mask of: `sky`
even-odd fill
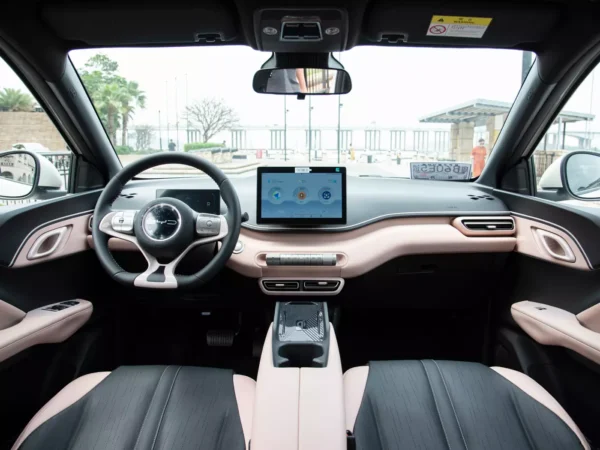
[[[352,78],[353,88],[351,93],[341,96],[341,126],[412,127],[445,127],[438,124],[419,124],[421,117],[477,98],[513,102],[520,87],[522,55],[520,51],[488,49],[457,49],[358,47],[341,54],[340,59]],[[119,63],[119,73],[127,79],[137,81],[147,97],[146,108],[135,113],[132,125],[158,125],[159,111],[163,128],[167,118],[172,128],[178,119],[182,127],[185,106],[206,97],[220,98],[236,111],[242,126],[283,126],[284,96],[257,94],[252,89],[252,76],[271,55],[241,46],[223,47],[201,47],[82,50],[70,52],[70,56],[76,68],[81,68],[90,57],[101,51]],[[592,73],[570,100],[566,110],[595,114],[598,118],[592,125],[592,130],[600,132],[600,86],[594,87]],[[337,126],[338,96],[320,96],[311,98],[313,126]],[[309,101],[287,96],[288,126],[306,127],[308,121]],[[19,79],[6,64],[0,61],[0,88],[9,87],[25,89]]]

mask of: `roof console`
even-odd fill
[[[254,23],[257,43],[259,50],[277,52],[297,52],[306,53],[342,51],[345,47],[348,33],[348,23],[347,12],[342,9],[318,9],[268,9],[258,10],[254,16]]]

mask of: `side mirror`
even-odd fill
[[[40,175],[40,158],[35,153],[23,150],[14,150],[0,153],[0,199],[7,199],[11,200],[18,199],[25,199],[34,195],[38,186]]]
[[[561,162],[561,178],[562,184],[571,196],[581,200],[596,201],[600,200],[600,153],[584,151],[575,151],[564,156]]]

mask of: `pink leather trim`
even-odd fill
[[[353,431],[357,416],[361,405],[365,390],[369,372],[369,366],[360,366],[348,370],[344,375],[343,383],[344,385],[345,411],[345,426],[347,431]]]
[[[298,450],[298,433],[300,382],[300,368],[277,368],[273,367],[272,348],[272,325],[267,333],[261,356],[256,386],[254,412],[252,426],[252,450]]]
[[[300,368],[299,433],[299,450],[325,449],[330,450],[346,450],[347,445],[345,430],[344,397],[343,379],[340,355],[335,333],[332,326],[330,326],[330,346],[327,366],[323,368]]]
[[[595,362],[600,364],[600,334],[585,327],[580,323],[575,315],[565,310],[548,305],[527,301],[523,301],[512,305],[511,312],[514,319],[525,332],[540,344],[560,346],[570,349]]]
[[[0,300],[0,330],[8,328],[18,323],[25,317],[26,313],[10,304]]]
[[[252,422],[254,403],[256,386],[256,382],[252,379],[246,376],[238,375],[233,375],[233,381],[234,389],[243,431],[247,449],[249,446],[249,442],[251,438],[252,426]]]
[[[244,243],[244,249],[241,253],[232,255],[228,262],[229,267],[245,276],[258,278],[263,277],[335,277],[352,278],[363,274],[398,256],[416,254],[492,252],[510,252],[515,249],[516,239],[510,236],[478,237],[467,237],[452,225],[450,217],[434,218],[411,218],[390,219],[347,232],[311,234],[309,239],[306,234],[294,233],[263,233],[242,228],[239,239]],[[331,267],[285,266],[268,267],[263,264],[261,254],[270,253],[337,253],[340,265]]]
[[[44,307],[29,311],[19,323],[0,331],[0,362],[28,348],[38,344],[62,342],[75,333],[91,316],[94,306],[88,301],[78,299],[79,304],[60,311],[44,311]]]
[[[76,379],[67,385],[45,404],[35,416],[29,422],[13,446],[11,450],[17,450],[29,435],[42,424],[76,402],[95,387],[108,376],[111,372],[99,372],[86,375]]]
[[[495,371],[540,403],[549,409],[568,425],[577,436],[586,450],[591,449],[583,434],[568,414],[555,398],[550,395],[545,389],[534,380],[528,376],[518,371],[500,367],[490,367]]]
[[[578,321],[587,328],[595,332],[600,333],[600,303],[599,303],[583,311],[577,315]]]
[[[515,216],[514,217],[517,234],[516,252],[561,265],[581,270],[591,270],[584,256],[578,246],[568,234],[559,229],[543,223]],[[554,258],[541,246],[534,234],[536,228],[542,230],[555,234],[564,239],[572,251],[575,258],[575,262],[569,262]]]
[[[39,263],[58,258],[71,254],[84,251],[89,248],[87,244],[88,225],[90,214],[87,214],[57,222],[42,228],[38,230],[26,240],[25,244],[20,250],[12,267],[21,267]],[[63,243],[51,254],[47,256],[31,260],[26,257],[36,241],[40,236],[48,232],[65,226],[69,228],[64,238]]]

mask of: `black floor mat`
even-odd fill
[[[344,370],[364,364],[372,360],[442,359],[481,362],[484,342],[485,316],[483,311],[470,310],[454,311],[430,310],[370,309],[342,309],[337,335]]]
[[[258,321],[252,314],[245,314],[240,326],[238,312],[225,311],[208,313],[193,309],[148,309],[141,315],[139,310],[121,312],[116,339],[117,365],[181,365],[215,367],[233,369],[236,373],[249,376],[255,379],[257,374],[259,359],[252,356],[252,347]],[[208,330],[226,330],[233,330],[236,334],[232,347],[211,347],[207,345],[206,335]]]

